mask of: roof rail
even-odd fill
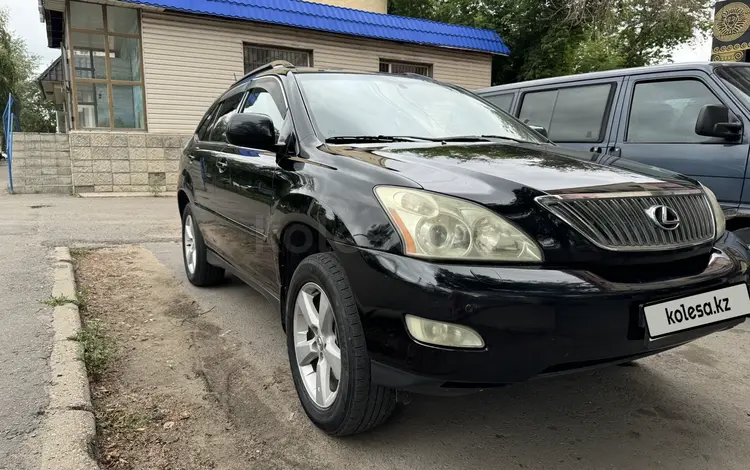
[[[255,69],[246,74],[241,78],[235,82],[233,86],[243,82],[256,75],[260,73],[278,68],[296,68],[293,64],[287,61],[281,60],[276,60]]]

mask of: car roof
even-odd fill
[[[474,91],[480,94],[496,91],[502,91],[535,86],[540,86],[595,79],[633,75],[648,72],[662,72],[692,70],[701,70],[711,73],[717,66],[729,66],[750,67],[749,63],[725,62],[689,62],[685,63],[676,63],[639,67],[627,68],[596,72],[591,72],[579,74],[525,81],[502,85],[494,86]]]
[[[422,80],[435,81],[431,77],[415,74],[396,74],[381,72],[375,72],[337,68],[335,69],[330,69],[311,67],[297,67],[287,63],[283,64],[279,60],[266,65],[247,74],[233,84],[221,97],[233,95],[237,90],[245,85],[249,80],[272,76],[286,76],[289,72],[297,74],[320,73],[340,73],[366,75],[403,76]]]

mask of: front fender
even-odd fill
[[[301,192],[299,193],[289,193],[280,198],[273,207],[269,230],[272,243],[276,246],[280,246],[285,229],[293,224],[304,224],[321,234],[327,240],[342,244],[398,253],[402,253],[401,240],[385,213],[371,193],[369,199],[364,195],[349,197],[326,198]]]

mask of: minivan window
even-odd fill
[[[627,131],[626,141],[647,143],[658,142],[683,143],[703,141],[707,139],[695,133],[695,126],[700,109],[706,104],[722,104],[705,84],[696,79],[678,79],[637,83],[634,89]]]
[[[509,113],[514,96],[513,92],[509,94],[504,94],[485,97],[485,99],[499,108]]]
[[[511,117],[468,92],[427,80],[394,75],[378,75],[332,72],[328,73],[300,73],[296,76],[312,117],[324,139],[341,136],[400,136],[421,137],[429,139],[468,136],[492,135],[539,143],[545,142],[534,132]]]
[[[561,142],[601,142],[603,138],[603,130],[613,84],[607,84],[579,86],[536,92],[531,92],[524,95],[519,117],[522,121],[532,125],[542,126],[546,128],[551,140]]]
[[[735,96],[743,102],[746,107],[750,109],[750,66],[725,66],[716,68],[717,76],[727,85]]]

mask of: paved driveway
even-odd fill
[[[7,165],[0,163],[0,339],[0,456],[0,469],[38,469],[37,427],[47,403],[45,387],[50,379],[48,363],[51,335],[49,328],[51,310],[38,302],[50,296],[52,285],[52,274],[49,253],[51,247],[87,244],[110,244],[152,242],[178,239],[179,229],[175,198],[87,199],[53,195],[11,195],[7,193]]]

